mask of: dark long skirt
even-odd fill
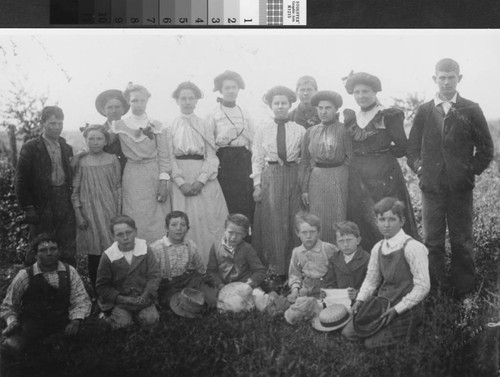
[[[378,240],[383,238],[378,229],[373,209],[373,205],[385,197],[396,197],[405,204],[405,223],[403,227],[404,231],[415,239],[420,240],[411,201],[402,171],[397,159],[390,153],[374,155],[354,155],[350,163],[348,210],[347,216],[349,220],[356,222],[360,229],[362,240],[361,245],[366,250],[370,250]]]
[[[227,147],[217,150],[217,156],[220,162],[218,174],[218,179],[225,198],[229,213],[239,213],[244,215],[249,218],[250,222],[253,223],[255,204],[253,198],[253,182],[250,176],[252,172],[251,163],[251,152],[244,147]]]

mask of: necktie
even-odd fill
[[[277,147],[278,157],[285,163],[287,163],[286,142],[286,132],[285,125],[288,120],[286,119],[275,119],[275,123],[276,122],[278,126],[277,133]]]

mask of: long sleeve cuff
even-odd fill
[[[185,178],[178,176],[180,177],[175,177],[173,180],[175,184],[179,187],[183,185],[183,184],[187,182],[183,179]]]
[[[166,181],[170,180],[170,176],[169,174],[164,172],[165,173],[160,173],[159,175],[159,179],[162,180],[168,180]]]
[[[206,184],[208,180],[208,174],[204,172],[202,173],[198,176],[197,180],[204,184]]]

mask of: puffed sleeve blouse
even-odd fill
[[[350,137],[343,124],[336,120],[334,124],[328,125],[319,124],[308,129],[305,134],[302,145],[302,156],[301,160],[302,174],[301,184],[303,193],[308,191],[308,184],[311,172],[317,163],[338,164],[339,166],[346,163],[352,155],[352,145]]]
[[[368,154],[382,153],[389,151],[397,158],[405,156],[408,143],[404,128],[404,114],[401,110],[394,108],[387,108],[380,105],[367,112],[360,111],[356,113],[351,110],[345,110],[344,113],[346,129],[352,137],[353,149],[354,153],[363,155]]]
[[[217,176],[219,161],[216,155],[213,127],[204,120],[193,114],[188,115],[182,114],[168,126],[171,137],[172,149],[174,157],[173,166],[172,178],[179,187],[185,183],[183,171],[176,162],[175,157],[187,155],[199,155],[204,156],[204,161],[197,180],[205,184],[207,181],[215,179]]]
[[[284,163],[278,156],[277,145],[277,133],[278,125],[271,119],[261,125],[256,132],[252,149],[252,177],[255,186],[261,183],[261,174],[268,161]],[[286,136],[287,162],[300,162],[302,140],[306,131],[305,128],[292,121],[288,121],[285,126],[286,128]]]
[[[111,126],[111,131],[119,136],[122,150],[127,159],[134,161],[150,160],[158,158],[160,174],[159,179],[170,180],[170,173],[172,169],[172,158],[168,140],[169,138],[163,127],[161,122],[151,119],[145,114],[141,116],[135,116],[133,115],[128,118],[113,122]],[[148,137],[142,130],[150,129],[150,134],[152,138]]]

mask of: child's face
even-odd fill
[[[146,110],[147,104],[149,99],[147,95],[144,93],[140,91],[134,91],[130,93],[130,108],[133,114],[136,115],[143,115]]]
[[[451,99],[455,95],[457,86],[463,76],[453,71],[449,72],[442,71],[438,71],[434,77],[433,75],[433,81],[437,84],[440,95],[447,99]]]
[[[290,103],[288,97],[284,95],[275,95],[272,100],[271,105],[271,110],[273,111],[275,118],[280,119],[284,119],[287,117],[289,109],[290,109]]]
[[[188,226],[185,220],[181,217],[177,218],[171,218],[167,227],[166,225],[167,235],[169,239],[172,243],[180,243],[184,241],[185,236],[188,231]]]
[[[178,105],[180,106],[181,113],[186,114],[184,115],[189,115],[193,113],[196,107],[198,100],[195,95],[192,89],[184,89],[180,91],[178,99],[176,100]]]
[[[296,232],[297,236],[299,237],[301,241],[303,246],[308,250],[312,249],[317,242],[319,237],[319,232],[317,226],[312,226],[306,222],[302,222],[299,226]]]
[[[230,247],[234,247],[238,245],[242,242],[244,237],[246,236],[246,232],[244,228],[231,222],[228,222],[228,223],[225,230],[225,236],[226,242]]]
[[[377,214],[377,224],[380,232],[381,232],[385,239],[389,239],[396,235],[400,231],[404,224],[404,217],[400,218],[398,215],[393,213],[392,210],[390,210],[382,214]]]
[[[356,237],[355,235],[351,234],[341,234],[338,232],[336,232],[336,240],[337,246],[344,255],[350,255],[354,253],[356,251],[361,240],[361,237]]]
[[[90,152],[96,154],[100,153],[102,152],[105,145],[107,144],[105,135],[101,132],[97,130],[92,130],[88,133],[86,141]]]

